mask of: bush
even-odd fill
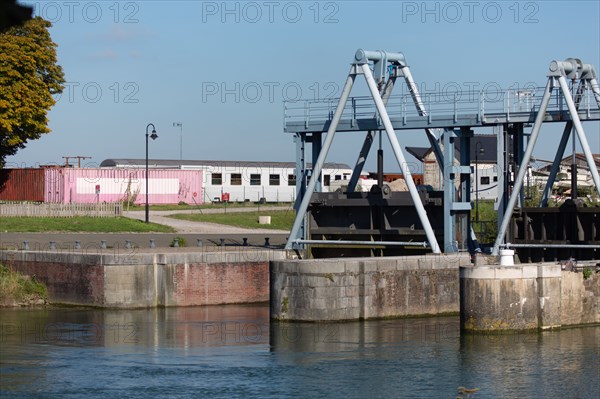
[[[176,240],[178,242],[178,246],[181,247],[186,247],[187,245],[185,238],[178,236],[171,241],[170,246],[171,247],[175,247]]]
[[[47,300],[47,288],[43,283],[39,282],[33,277],[25,276],[8,268],[0,263],[0,303],[4,303],[11,304],[11,302],[19,302],[32,299],[40,299]]]

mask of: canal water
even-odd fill
[[[458,317],[421,318],[326,324],[282,323],[269,322],[268,306],[230,306],[137,310],[110,310],[67,308],[51,308],[38,310],[0,309],[0,398],[286,398],[290,397],[371,398],[598,398],[600,390],[600,326],[580,327],[545,332],[495,336],[460,334]]]

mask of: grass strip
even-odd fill
[[[235,202],[224,204],[226,203],[214,203],[209,202],[198,205],[192,204],[160,204],[150,205],[149,208],[152,211],[190,210],[197,209],[221,209],[250,208],[258,208],[262,206],[286,206],[291,207],[291,203],[277,203],[257,204],[253,202]],[[145,205],[130,205],[124,204],[124,210],[129,211],[141,211],[145,210]]]
[[[229,212],[225,214],[179,214],[169,215],[170,218],[200,222],[205,222],[214,223],[238,227],[254,229],[266,229],[289,230],[291,229],[295,216],[295,211],[291,210],[285,211],[244,212]],[[271,224],[259,224],[258,219],[259,216],[271,216]]]
[[[78,217],[66,218],[35,217],[0,217],[0,232],[94,232],[103,233],[116,232],[163,232],[168,233],[176,231],[173,228],[155,223],[149,223],[147,224],[142,221],[123,217],[109,218]]]

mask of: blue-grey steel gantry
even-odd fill
[[[431,93],[421,97],[403,53],[357,50],[339,99],[313,100],[285,103],[284,131],[293,134],[296,145],[297,213],[286,248],[296,250],[314,242],[306,237],[306,215],[313,193],[320,191],[320,179],[310,176],[319,176],[337,132],[366,132],[348,188],[348,193],[354,190],[377,132],[385,132],[407,185],[412,201],[426,237],[424,244],[434,253],[458,251],[457,228],[474,249],[476,245],[470,224],[470,151],[461,151],[458,163],[454,161],[455,140],[462,150],[469,148],[474,127],[491,127],[497,136],[498,182],[498,199],[499,227],[493,250],[494,255],[505,245],[504,240],[513,209],[523,202],[522,186],[530,159],[543,124],[549,122],[566,122],[541,205],[545,205],[572,130],[576,134],[591,172],[595,187],[600,196],[600,178],[581,122],[600,120],[600,91],[594,67],[574,58],[551,62],[546,87],[523,90],[464,92],[449,100],[447,94]],[[444,177],[443,225],[444,235],[443,247],[438,243],[429,218],[412,178],[396,130],[424,130]],[[349,97],[358,75],[364,76],[371,96]],[[390,243],[371,240],[365,243],[336,240],[333,245],[415,245],[415,243]],[[512,136],[515,144],[511,155],[517,167],[514,180],[510,178],[507,139]],[[398,78],[405,79],[409,94],[394,96],[392,92]],[[305,143],[312,143],[313,170],[307,170],[305,156]],[[442,135],[438,138],[432,129],[443,129]],[[533,127],[529,135],[524,132],[525,125]]]

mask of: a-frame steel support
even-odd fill
[[[500,247],[503,243],[510,220],[524,181],[530,159],[541,129],[553,90],[558,87],[567,105],[568,111],[571,117],[571,121],[581,145],[597,191],[600,196],[600,177],[594,161],[592,153],[580,120],[577,108],[568,86],[566,77],[576,80],[581,78],[587,74],[591,74],[589,81],[597,102],[599,101],[600,97],[594,88],[595,76],[593,67],[588,64],[582,64],[579,60],[569,59],[565,61],[553,61],[550,65],[550,70],[547,83],[526,150],[521,161],[516,179],[498,233],[492,252],[493,255],[498,255]]]
[[[396,64],[404,63],[404,56],[399,53],[386,53],[378,51],[367,51],[359,50],[355,57],[355,61],[350,71],[334,114],[331,121],[324,143],[317,159],[313,166],[312,176],[319,176],[335,135],[336,130],[342,115],[357,74],[363,74],[376,106],[379,117],[384,127],[392,148],[404,177],[410,194],[425,232],[430,247],[434,253],[441,253],[440,248],[413,180],[407,163],[386,109],[384,100],[377,86],[369,65],[369,61],[380,61],[379,66],[381,70],[378,75],[384,74],[383,68],[387,66],[387,60]],[[297,211],[296,217],[285,249],[292,249],[295,243],[302,239],[302,229],[307,209],[316,187],[317,179],[311,179]],[[357,164],[361,161],[360,155]],[[392,81],[390,92],[393,85]]]

